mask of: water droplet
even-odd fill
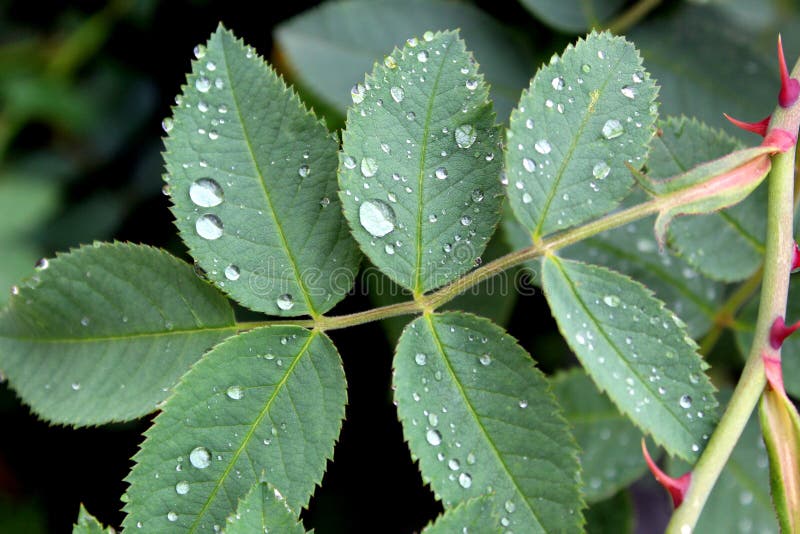
[[[201,59],[205,56],[206,52],[206,49],[205,45],[200,44],[196,46],[195,46],[193,50],[194,55],[197,59]]]
[[[19,286],[15,285],[12,285],[11,288],[10,293],[11,291],[11,295],[16,296],[20,294],[20,290]]]
[[[423,63],[427,62],[429,58],[429,53],[425,50],[421,50],[421,51],[417,53],[417,57],[418,61]]]
[[[509,513],[513,513],[515,511],[516,507],[513,501],[509,500],[507,500],[504,505],[505,510]]]
[[[173,119],[169,117],[163,119],[161,124],[164,131],[164,132],[168,133],[173,129],[174,123]]]
[[[607,295],[603,297],[603,301],[607,306],[611,307],[615,307],[619,306],[620,302],[620,298],[618,296],[614,295]]]
[[[294,297],[290,294],[286,293],[281,295],[276,299],[276,303],[278,307],[282,310],[287,311],[293,308],[294,304]]]
[[[433,223],[437,222],[438,218],[436,215],[437,214],[430,214],[428,218],[429,222]]]
[[[551,146],[549,142],[545,139],[541,139],[535,143],[534,147],[537,152],[541,154],[547,154],[551,152]]]
[[[426,364],[427,360],[427,355],[423,353],[417,353],[415,356],[415,361],[418,365],[422,366]]]
[[[474,143],[477,137],[477,130],[471,125],[465,124],[456,128],[454,132],[455,141],[460,148],[465,149],[470,148]]]
[[[457,459],[453,458],[448,461],[448,466],[451,470],[456,471],[460,468],[460,463]]]
[[[524,204],[528,204],[532,202],[532,197],[529,193],[525,192],[522,196],[522,200]]]
[[[621,93],[626,97],[632,99],[634,99],[636,95],[636,88],[632,86],[626,85],[621,88]]]
[[[691,407],[692,405],[692,397],[687,394],[685,394],[680,398],[679,403],[682,408],[687,409]]]
[[[439,431],[434,429],[429,429],[426,434],[426,440],[430,445],[435,446],[440,446],[442,437]]]
[[[218,131],[212,130],[208,132],[208,135],[209,139],[214,140],[218,139],[219,137]]]
[[[532,173],[535,171],[536,167],[536,163],[532,159],[525,157],[527,158],[523,158],[523,167],[527,172]]]
[[[692,372],[689,376],[689,379],[692,384],[698,384],[700,380],[700,378],[697,374],[693,373]]]
[[[211,458],[211,453],[204,447],[196,447],[190,452],[189,459],[192,466],[198,469],[204,469],[210,466]]]
[[[412,47],[412,48],[417,46],[418,44],[418,40],[416,37],[412,37],[412,38],[407,39],[406,43],[407,41],[408,46]]]
[[[50,264],[48,259],[46,258],[40,258],[35,264],[34,268],[38,271],[42,271],[48,269]]]
[[[478,85],[478,81],[473,79],[468,79],[465,83],[466,88],[471,91],[475,91],[477,89]]]
[[[472,483],[472,476],[467,473],[463,473],[463,472],[459,475],[458,480],[458,482],[461,487],[467,489],[471,487]]]
[[[216,215],[206,214],[198,218],[195,225],[198,235],[204,239],[215,240],[221,237],[223,233],[223,223]]]
[[[488,353],[484,353],[479,357],[479,361],[483,366],[487,366],[491,364],[492,360],[491,355]]]
[[[80,383],[76,382],[75,382],[71,384],[71,389],[74,391],[79,391],[81,386]]]
[[[391,98],[397,103],[401,103],[404,98],[404,91],[401,87],[393,86],[390,90]]]
[[[189,190],[189,194],[192,201],[195,205],[202,207],[215,207],[222,203],[224,198],[224,191],[218,182],[210,178],[200,178],[192,183]]]
[[[386,56],[384,60],[384,64],[387,68],[392,69],[396,68],[397,67],[397,63],[393,56]]]
[[[360,167],[362,175],[367,178],[372,177],[377,173],[378,169],[378,165],[375,159],[367,157],[362,159]]]
[[[477,203],[482,201],[484,199],[484,195],[483,191],[479,189],[476,189],[472,191],[471,196],[472,200]]]
[[[85,316],[81,318],[80,322],[82,326],[86,327],[90,324],[90,320],[89,317]]]
[[[611,170],[610,166],[604,161],[601,161],[594,165],[592,170],[592,174],[596,179],[601,180],[607,177]]]
[[[226,394],[229,398],[235,400],[239,400],[243,398],[244,392],[241,387],[237,385],[233,385],[227,389]]]
[[[520,408],[527,408],[528,405],[528,401],[524,399],[523,399],[518,402]]]
[[[310,167],[307,165],[301,165],[298,170],[298,173],[300,177],[304,178],[310,175]]]
[[[203,93],[207,93],[211,86],[210,80],[206,77],[200,76],[202,77],[197,78],[195,82],[195,86],[197,90]]]
[[[533,119],[529,118],[528,118],[525,123],[526,128],[529,129],[533,129],[534,125],[534,123]]]
[[[390,243],[386,243],[384,247],[384,250],[387,255],[394,255],[395,253],[395,247],[394,245]]]
[[[395,214],[392,208],[384,202],[379,200],[367,200],[362,203],[359,209],[359,220],[363,228],[371,235],[375,237],[382,237],[393,231],[395,227]]]
[[[406,116],[407,120],[411,121],[415,120],[416,116],[416,114],[412,111],[411,111],[406,114]]]
[[[554,89],[558,91],[562,90],[564,87],[564,78],[561,76],[557,76],[559,77],[556,77],[551,80],[551,84],[553,88]]]
[[[354,104],[358,104],[362,103],[365,98],[366,90],[363,84],[359,83],[353,85],[351,89],[351,97]]]
[[[240,275],[240,270],[238,266],[231,264],[226,267],[224,273],[226,278],[231,281],[235,281],[239,279]]]
[[[167,513],[167,519],[171,522],[175,522],[176,520],[177,522],[178,516],[175,512],[171,511]]]
[[[345,156],[343,159],[343,163],[346,168],[349,169],[353,169],[356,167],[356,163],[354,159],[350,156]]]
[[[434,35],[432,31],[428,30],[423,33],[423,39],[428,42],[432,41],[434,37]]]
[[[602,133],[605,138],[610,140],[620,136],[624,133],[623,127],[619,120],[613,119],[607,120],[602,128]]]
[[[448,177],[448,173],[445,167],[440,167],[436,169],[435,174],[436,178],[442,180],[446,179]]]
[[[319,203],[321,207],[325,208],[326,207],[330,204],[330,199],[327,197],[323,197],[320,201]]]
[[[180,495],[184,495],[188,493],[190,489],[190,484],[186,481],[181,481],[176,484],[175,489],[176,493]]]

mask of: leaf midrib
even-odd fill
[[[482,433],[510,482],[532,516],[537,522],[539,527],[545,530],[542,521],[539,517],[528,501],[526,494],[520,488],[515,477],[511,473],[499,450],[498,450],[469,399],[449,360],[443,344],[433,323],[432,315],[427,312],[424,316],[436,347],[440,354],[449,374],[461,397],[469,413],[482,432]]]
[[[112,341],[122,341],[187,334],[194,334],[223,331],[229,330],[234,331],[237,329],[236,325],[191,329],[185,329],[146,333],[135,333],[128,336],[104,336],[85,338],[36,338],[22,337],[0,336],[0,340],[4,339],[11,340],[18,342],[28,342],[38,344],[71,344],[90,343]]]
[[[317,331],[310,331],[308,338],[297,354],[292,363],[288,366],[284,375],[279,382],[275,385],[272,393],[265,403],[264,407],[258,415],[242,439],[241,444],[233,454],[224,471],[218,479],[212,491],[207,498],[189,530],[190,533],[195,532],[201,519],[208,510],[215,497],[235,465],[241,455],[245,450],[256,430],[268,413],[272,404],[285,385],[301,358],[307,353],[311,343],[318,335]]]
[[[229,66],[226,44],[224,38],[221,47],[225,70],[230,86],[230,92],[237,117],[243,133],[243,138],[254,169],[269,209],[267,210],[273,221],[282,247],[291,266],[295,280],[300,290],[308,312],[313,318],[317,318],[319,314],[311,302],[309,290],[305,285],[297,262],[289,246],[283,227],[276,214],[271,196],[266,185],[263,173],[259,165],[252,147],[250,134],[246,127],[240,104],[233,83]],[[280,116],[282,121],[284,116],[283,112]],[[258,67],[265,68],[263,64]],[[291,101],[284,105],[290,105]]]
[[[577,148],[578,142],[581,138],[590,118],[595,112],[590,91],[589,98],[589,104],[579,126],[556,174],[554,182],[551,188],[541,213],[540,219],[533,233],[534,241],[541,236],[542,228],[547,218],[549,210],[557,191],[567,166],[571,162],[573,154]],[[598,94],[598,101],[612,77],[618,71],[618,67],[622,62],[624,58],[620,56],[613,69],[610,69],[608,75],[597,90]]]
[[[431,90],[423,128],[423,135],[420,150],[420,157],[417,188],[417,215],[416,240],[415,245],[416,251],[414,293],[416,297],[423,293],[421,272],[423,251],[422,238],[424,197],[423,193],[424,177],[425,179],[426,158],[429,139],[430,124],[432,116],[434,100],[436,100],[438,87],[441,75],[446,65],[446,60],[453,46],[453,39],[450,39],[444,53],[442,54],[438,71]]]

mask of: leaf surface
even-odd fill
[[[615,207],[632,186],[633,178],[625,164],[638,168],[644,164],[656,117],[655,99],[658,92],[654,82],[642,68],[640,56],[632,43],[606,33],[591,33],[587,38],[567,47],[562,56],[539,70],[512,113],[505,154],[509,201],[516,216],[535,238],[575,225],[603,214]]]
[[[213,532],[235,510],[237,503],[257,481],[267,481],[280,488],[286,503],[296,514],[306,506],[315,486],[321,479],[341,426],[346,398],[346,384],[338,353],[326,335],[293,326],[273,326],[254,330],[229,339],[212,350],[184,376],[151,429],[146,432],[147,439],[134,458],[136,464],[126,480],[130,483],[124,524],[128,529],[141,523],[145,530],[163,532]]]
[[[41,417],[52,422],[84,426],[131,419],[153,412],[179,378],[209,347],[235,332],[234,314],[224,297],[199,278],[190,266],[163,251],[145,246],[116,243],[86,246],[48,261],[48,267],[27,280],[0,315],[0,366],[18,395]]]
[[[234,515],[228,518],[224,534],[246,534],[275,532],[285,534],[302,534],[306,531],[299,522],[293,511],[287,506],[283,497],[278,490],[267,483],[259,482],[241,499]]]
[[[86,510],[82,503],[80,506],[77,522],[73,527],[72,534],[114,534],[114,529],[110,527],[104,528],[100,522]]]
[[[550,256],[543,263],[543,287],[553,315],[564,337],[598,387],[638,426],[648,433],[671,453],[692,461],[698,457],[713,429],[717,418],[714,390],[704,372],[706,365],[696,353],[696,344],[687,334],[683,322],[654,297],[648,289],[627,277],[604,268]]]
[[[172,117],[164,124],[169,133],[165,142],[168,185],[177,226],[193,257],[216,285],[247,308],[275,315],[318,315],[330,309],[350,290],[360,257],[342,216],[336,192],[337,142],[303,105],[297,96],[253,50],[221,27],[211,37],[206,46],[198,47],[194,65]]]
[[[421,534],[448,534],[459,532],[499,533],[504,530],[500,523],[499,519],[492,515],[492,503],[490,498],[486,496],[481,496],[466,501],[451,509],[447,510],[432,523],[423,530]]]
[[[344,211],[356,240],[374,265],[402,286],[416,293],[422,293],[450,282],[472,268],[484,249],[498,221],[501,201],[499,131],[484,82],[456,31],[434,34],[430,33],[394,52],[356,87],[344,132],[339,177]]]
[[[449,509],[472,497],[487,494],[491,496],[493,510],[503,525],[516,532],[549,532],[578,530],[582,522],[577,449],[543,374],[537,370],[529,355],[504,331],[487,320],[457,312],[426,315],[409,324],[400,340],[394,362],[394,383],[399,416],[413,457],[418,460],[424,480]]]

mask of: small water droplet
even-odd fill
[[[619,120],[613,119],[607,120],[602,128],[602,135],[607,139],[613,139],[620,136],[624,133],[623,127]]]
[[[356,163],[354,159],[350,156],[345,156],[343,159],[343,163],[346,168],[349,169],[353,169],[356,167]]]
[[[458,482],[461,487],[467,489],[471,487],[472,483],[472,476],[467,473],[462,472],[459,476],[458,478]]]
[[[161,124],[164,131],[164,132],[168,133],[173,129],[174,123],[173,119],[169,117],[163,119]]]
[[[515,511],[516,507],[513,501],[509,500],[507,500],[504,504],[504,506],[505,510],[509,513],[513,513]]]
[[[367,157],[362,159],[360,167],[362,175],[367,178],[375,176],[378,170],[378,165],[375,159]]]
[[[90,320],[89,317],[85,316],[81,318],[80,322],[82,326],[86,327],[90,324]]]
[[[522,200],[524,204],[528,204],[532,202],[532,197],[529,193],[525,192],[522,196]]]
[[[440,446],[442,437],[439,431],[435,429],[429,429],[426,433],[426,440],[430,445],[435,446]]]
[[[34,268],[38,271],[42,271],[48,269],[50,264],[49,260],[46,258],[40,258],[35,264]]]
[[[427,42],[428,42],[432,41],[434,37],[434,33],[432,31],[428,30],[423,33],[423,39]]]
[[[545,139],[541,139],[536,142],[534,146],[535,150],[539,153],[544,155],[550,153],[552,148],[549,142]]]
[[[524,399],[523,399],[518,402],[520,408],[527,408],[528,405],[528,401]]]
[[[417,53],[417,60],[420,62],[424,63],[428,61],[429,57],[429,53],[425,50],[421,50],[421,51]]]
[[[636,95],[636,88],[632,86],[628,85],[621,87],[621,93],[626,97],[632,99],[634,99]]]
[[[279,308],[284,311],[287,311],[293,308],[294,304],[294,297],[290,294],[286,293],[281,295],[276,299],[276,303]]]
[[[394,255],[395,253],[395,247],[394,245],[390,243],[386,243],[384,247],[384,250],[387,255]]]
[[[454,132],[455,141],[460,148],[465,149],[470,148],[476,140],[477,136],[477,132],[473,126],[469,124],[465,124],[456,128]]]
[[[80,383],[76,382],[75,382],[71,384],[71,389],[74,391],[79,391],[81,387]]]
[[[558,91],[562,90],[564,87],[564,78],[561,76],[557,76],[559,77],[556,77],[551,80],[551,84],[553,88],[554,89]]]
[[[365,98],[366,90],[363,84],[359,83],[353,85],[351,89],[351,97],[354,104],[358,104],[362,103]]]
[[[392,69],[396,68],[397,67],[397,63],[394,57],[390,56],[386,56],[384,60],[384,64],[387,68]]]
[[[192,466],[198,469],[204,469],[210,466],[211,460],[211,454],[207,448],[203,447],[196,447],[190,452],[189,459]]]
[[[525,157],[527,158],[523,158],[523,167],[527,172],[532,173],[535,171],[536,167],[536,163],[532,159]]]
[[[189,190],[189,194],[192,201],[195,205],[202,207],[215,207],[222,203],[224,199],[224,191],[218,182],[210,178],[200,178],[192,183]]]
[[[393,86],[390,90],[391,97],[396,103],[400,103],[403,101],[405,94],[402,88],[397,86]]]
[[[206,77],[202,76],[197,78],[195,82],[195,86],[197,90],[203,93],[207,93],[211,86],[211,81]]]
[[[679,403],[682,408],[687,409],[691,407],[692,405],[692,397],[687,394],[685,394],[680,397]]]
[[[601,180],[607,177],[611,170],[609,165],[604,161],[600,161],[593,166],[592,173],[596,179]]]
[[[195,225],[198,235],[204,239],[215,240],[221,237],[223,233],[223,223],[216,215],[210,214],[205,214],[198,218]]]
[[[231,281],[235,281],[239,279],[240,275],[240,270],[238,266],[231,264],[226,267],[224,273],[226,278]]]
[[[529,118],[528,118],[525,123],[526,128],[529,129],[533,129],[534,125],[534,123],[533,119]]]
[[[611,307],[615,307],[619,306],[620,302],[620,298],[618,296],[614,295],[607,295],[603,297],[603,301],[607,306]]]
[[[466,88],[471,91],[475,91],[477,89],[478,85],[478,81],[473,79],[468,79],[465,83]]]
[[[409,111],[406,115],[407,120],[411,121],[415,120],[416,116],[416,115],[413,111]]]
[[[178,516],[175,512],[171,511],[167,513],[167,519],[171,522],[175,522],[176,520],[177,522]]]
[[[591,65],[587,64],[583,64],[581,68],[584,73],[589,73],[591,70]]]
[[[175,489],[176,493],[180,495],[185,495],[189,492],[190,488],[189,482],[185,481],[181,481],[176,484]]]
[[[473,202],[479,203],[480,202],[484,199],[484,194],[482,190],[478,189],[474,189],[471,194],[471,199],[472,197]]]
[[[307,165],[301,165],[298,170],[298,173],[300,177],[304,178],[310,175],[310,167]]]
[[[233,385],[227,389],[226,394],[229,398],[235,400],[239,400],[243,398],[244,392],[241,387],[237,385]]]
[[[418,44],[418,40],[416,37],[412,37],[412,38],[407,39],[406,43],[407,41],[408,46],[412,47],[412,48],[417,46]]]
[[[479,357],[479,361],[483,366],[487,366],[491,364],[492,360],[491,355],[488,353],[484,353]]]
[[[375,237],[382,237],[393,231],[395,227],[395,214],[392,208],[387,204],[380,200],[367,200],[362,203],[359,209],[359,220],[363,228],[371,235]]]
[[[205,45],[200,44],[196,46],[195,46],[193,50],[194,55],[198,59],[202,59],[206,54],[206,49]]]
[[[446,179],[448,177],[448,173],[446,168],[444,167],[440,167],[436,169],[435,174],[436,178],[442,180]]]
[[[427,360],[427,355],[423,353],[417,353],[415,356],[415,361],[417,365],[423,366],[426,364]]]

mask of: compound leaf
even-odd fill
[[[208,278],[237,301],[251,309],[275,315],[318,315],[333,307],[350,289],[360,259],[357,248],[349,235],[336,194],[337,142],[270,67],[251,49],[221,27],[211,37],[206,46],[196,48],[197,57],[173,117],[164,123],[169,135],[165,141],[168,187],[179,232]]]
[[[562,31],[577,33],[593,27],[600,26],[605,22],[624,4],[624,0],[520,0],[521,4],[539,19],[547,25]]]
[[[287,505],[281,493],[269,483],[259,482],[240,501],[235,513],[227,519],[225,534],[246,534],[275,532],[285,534],[302,534],[306,532],[299,522],[295,514]]]
[[[423,530],[421,534],[448,534],[456,532],[471,532],[491,534],[492,533],[499,534],[505,530],[498,519],[492,515],[492,499],[487,496],[480,496],[468,500],[446,511]]]
[[[675,218],[669,228],[669,242],[684,259],[705,275],[714,279],[729,282],[745,279],[756,271],[762,262],[766,230],[767,190],[765,183],[746,199],[727,209],[710,214]],[[659,135],[654,139],[652,149],[647,162],[648,174],[651,178],[662,179],[683,173],[699,164],[724,156],[742,147],[738,141],[693,119],[672,118],[659,122]]]
[[[713,388],[704,372],[706,365],[697,354],[695,341],[688,337],[683,322],[671,312],[645,287],[625,276],[607,269],[549,255],[543,263],[543,287],[552,312],[564,337],[598,387],[608,395],[621,411],[671,453],[691,461],[698,457],[714,427],[717,415]]]
[[[471,4],[436,0],[402,0],[375,2],[371,0],[349,0],[324,3],[278,26],[274,34],[280,51],[286,58],[289,70],[320,99],[343,112],[350,103],[350,90],[353,83],[372,67],[376,59],[384,57],[395,46],[410,36],[419,35],[428,30],[457,27],[475,53],[476,59],[485,66],[485,73],[499,117],[505,122],[521,90],[528,81],[530,65],[536,64],[524,39],[516,38],[505,26]]]
[[[280,489],[286,503],[297,514],[307,504],[316,484],[320,482],[341,426],[346,398],[346,385],[340,359],[334,346],[324,334],[294,326],[273,326],[254,330],[232,338],[214,348],[184,376],[152,427],[146,433],[147,438],[134,459],[136,464],[126,480],[130,483],[124,525],[129,528],[141,524],[147,531],[170,532],[213,532],[234,510],[237,500],[245,495],[257,481],[267,481]]]
[[[41,270],[25,282],[0,315],[0,366],[15,391],[40,417],[51,422],[85,426],[132,419],[153,412],[179,378],[209,347],[235,332],[233,312],[225,298],[197,276],[190,266],[163,251],[145,246],[116,243],[85,246],[39,265]]]
[[[485,319],[457,312],[443,314],[427,314],[411,323],[405,330],[399,342],[394,362],[394,384],[399,416],[413,457],[418,460],[423,477],[448,509],[472,497],[488,494],[492,500],[492,509],[504,525],[516,532],[549,532],[577,530],[582,524],[579,469],[576,446],[545,378],[525,351],[500,328]]]
[[[656,120],[655,100],[658,91],[652,79],[642,68],[640,56],[634,46],[623,38],[594,32],[574,45],[568,46],[562,56],[539,70],[512,113],[505,154],[509,199],[515,215],[536,238],[596,217],[614,208],[632,186],[633,178],[626,164],[638,168],[643,165]]]
[[[588,503],[593,503],[609,498],[639,478],[646,470],[646,465],[642,456],[640,443],[641,433],[605,396],[599,392],[585,373],[578,368],[558,375],[552,379],[553,391],[564,411],[581,451],[580,462],[584,478],[583,494]]]
[[[472,268],[484,249],[498,221],[501,200],[499,143],[500,137],[486,85],[456,32],[442,32],[409,41],[401,51],[397,49],[360,84],[353,88],[354,106],[349,109],[339,172],[342,203],[353,234],[364,252],[376,266],[399,284],[419,294],[450,282]]]

